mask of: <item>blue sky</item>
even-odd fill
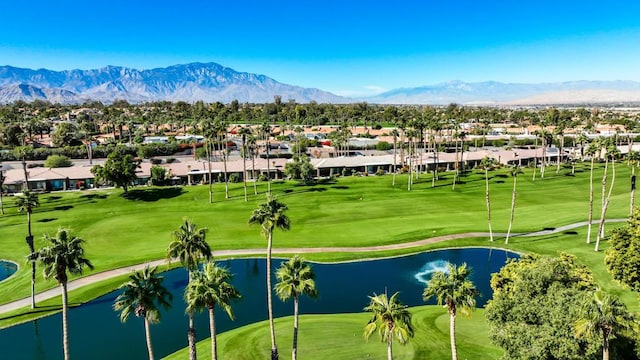
[[[264,74],[282,82],[307,87],[315,87],[342,95],[361,96],[395,88],[428,85],[453,80],[474,82],[488,80],[529,83],[580,80],[640,80],[640,1],[545,0],[531,1],[475,1],[447,0],[399,1],[323,0],[271,1],[115,0],[105,1],[73,0],[24,0],[20,1],[2,1],[0,5],[0,65],[60,70],[76,68],[87,69],[118,65],[144,69],[193,62],[215,62],[242,71]]]

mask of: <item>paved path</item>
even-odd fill
[[[450,234],[406,243],[361,247],[327,247],[305,248],[273,248],[273,254],[281,254],[321,253],[340,252],[370,252],[413,248],[428,244],[456,239],[482,237],[489,237],[489,232],[469,232],[471,233]],[[122,275],[129,274],[134,271],[142,269],[146,266],[156,266],[166,264],[168,260],[164,259],[96,273],[68,282],[68,292],[93,283],[98,282]],[[586,221],[546,230],[528,233],[513,233],[512,237],[526,237],[546,235],[562,232],[588,225]],[[251,249],[222,250],[213,252],[213,257],[260,255],[265,255],[267,249]],[[0,315],[11,311],[30,306],[32,298],[29,297],[0,305]],[[36,303],[61,295],[59,286],[36,294]],[[623,222],[628,219],[608,219],[606,223]],[[493,233],[494,237],[506,237],[506,233]],[[593,224],[597,226],[598,222],[594,219]]]

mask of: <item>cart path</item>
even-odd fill
[[[406,249],[449,240],[466,238],[489,237],[489,232],[471,232],[465,233],[444,235],[406,243],[359,247],[324,247],[302,248],[273,248],[272,253],[277,254],[294,254],[317,253],[345,252],[350,253]],[[134,271],[141,270],[148,266],[152,267],[167,264],[167,259],[163,259],[100,272],[70,281],[67,286],[69,292],[91,284],[123,275],[127,275]],[[512,233],[511,237],[526,237],[539,236],[558,233],[589,225],[587,220],[551,229],[527,233]],[[259,255],[266,255],[266,249],[250,249],[220,250],[213,251],[213,257]],[[29,297],[0,305],[0,315],[11,311],[30,306],[32,298]],[[61,295],[61,287],[56,287],[36,294],[36,304],[45,300]],[[608,219],[605,223],[625,222],[627,218],[622,219]],[[505,238],[507,233],[492,233],[495,238]],[[593,220],[592,225],[598,225],[598,220]]]

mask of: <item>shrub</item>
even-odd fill
[[[240,181],[240,176],[236,173],[231,173],[228,178],[228,182],[235,183],[241,182]]]
[[[53,154],[55,155],[49,155],[46,159],[44,163],[44,166],[48,168],[53,168],[68,167],[72,166],[72,163],[68,156],[62,155],[57,155]]]
[[[376,144],[376,150],[382,151],[391,150],[393,147],[393,145],[385,141],[381,141]]]

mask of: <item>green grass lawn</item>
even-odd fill
[[[273,183],[273,193],[288,205],[292,225],[291,232],[276,232],[274,244],[275,248],[302,247],[367,246],[399,243],[447,234],[487,231],[483,172],[473,172],[462,178],[463,183],[451,190],[449,174],[433,189],[429,175],[422,175],[409,193],[406,189],[407,176],[398,176],[396,187],[391,187],[391,176],[342,178],[333,183],[303,186],[293,182]],[[265,197],[266,184],[260,183],[257,197],[250,186],[250,202],[244,202],[242,184],[231,184],[231,199],[225,201],[223,186],[216,185],[215,204],[208,204],[207,186],[176,188],[136,188],[128,198],[123,197],[121,190],[88,191],[45,194],[40,197],[42,206],[33,215],[34,234],[54,233],[59,226],[67,227],[86,240],[87,255],[99,271],[164,258],[171,232],[179,226],[185,216],[191,217],[198,225],[210,228],[208,239],[214,250],[265,247],[259,227],[246,224],[251,212]],[[546,178],[532,181],[530,169],[518,177],[518,199],[513,232],[530,232],[586,220],[588,213],[588,168],[584,167],[572,177],[565,168],[558,176],[553,169],[548,169]],[[476,246],[494,246],[521,252],[555,255],[563,251],[574,254],[594,271],[594,276],[601,287],[622,297],[633,312],[640,309],[636,295],[614,283],[604,267],[603,252],[595,253],[592,245],[585,244],[586,228],[575,231],[537,237],[513,237],[509,245],[503,245],[501,237],[491,244],[487,238],[458,239],[408,249],[378,252],[307,254],[309,260],[328,262],[400,255],[445,247]],[[385,358],[385,346],[375,339],[365,342],[361,336],[367,314],[337,314],[333,315],[306,315],[302,317],[299,354],[306,358]],[[18,262],[21,266],[17,274],[0,284],[0,304],[29,295],[29,271],[24,260],[28,250],[24,241],[26,216],[17,213],[10,198],[5,200],[6,215],[0,217],[0,238],[4,240],[0,257]],[[448,319],[443,308],[427,306],[413,308],[416,336],[407,347],[395,346],[396,358],[445,358],[449,356]],[[264,322],[246,326],[220,335],[220,357],[237,359],[266,357],[269,349],[268,325]],[[500,358],[501,351],[489,344],[487,327],[481,309],[469,319],[460,318],[458,329],[460,358]],[[506,232],[511,199],[512,181],[504,169],[491,172],[492,223],[495,232]],[[628,215],[629,193],[629,168],[619,165],[608,218],[623,218]],[[121,283],[123,277],[73,291],[69,301],[78,304],[110,291]],[[52,299],[40,305],[38,314],[24,309],[0,318],[0,327],[59,310],[59,299]],[[281,355],[285,358],[290,357],[291,318],[283,318],[276,321]],[[603,170],[599,167],[595,174],[595,218],[600,214],[600,178]],[[38,275],[38,290],[57,286],[53,281],[45,281]],[[199,344],[201,353],[207,353],[208,340]],[[38,236],[36,246],[43,245]]]
[[[400,243],[446,234],[487,231],[483,172],[469,172],[453,191],[450,185],[451,174],[444,174],[437,187],[431,188],[431,175],[422,175],[410,192],[406,190],[406,176],[398,176],[396,187],[391,187],[391,176],[349,177],[341,178],[334,182],[303,187],[294,182],[275,182],[272,192],[288,205],[292,231],[275,233],[274,247],[309,247],[364,246]],[[171,232],[179,226],[185,216],[192,218],[197,225],[210,228],[208,239],[213,249],[263,248],[265,244],[258,226],[248,226],[248,219],[252,211],[265,197],[266,183],[259,183],[259,196],[249,186],[250,200],[244,203],[242,184],[231,184],[231,199],[225,200],[223,186],[215,186],[215,204],[208,204],[207,186],[176,188],[135,188],[128,197],[123,197],[120,189],[42,194],[41,205],[33,215],[33,231],[36,236],[36,247],[41,246],[40,233],[54,234],[58,227],[67,227],[86,240],[86,254],[96,267],[95,272],[165,257]],[[518,177],[518,202],[513,232],[529,232],[586,220],[588,211],[588,167],[580,167],[573,177],[566,168],[558,175],[549,167],[546,179],[532,180],[530,169]],[[12,198],[5,198],[6,215],[0,217],[0,237],[3,241],[0,258],[12,260],[21,265],[19,272],[0,285],[0,304],[29,296],[29,271],[25,258],[28,252],[24,239],[26,232],[26,215],[17,213]],[[505,169],[490,172],[493,230],[504,233],[508,225],[512,185]],[[629,168],[618,164],[618,172],[608,218],[628,216]],[[486,244],[485,240],[463,239],[416,249],[373,254],[314,254],[307,257],[325,261],[332,261],[403,253],[436,247]],[[112,287],[97,284],[94,291],[84,290],[83,300],[99,295]],[[37,287],[38,291],[56,286],[55,281],[43,281],[39,272]],[[599,181],[595,181],[595,213],[599,215],[600,193]],[[603,169],[597,168],[595,179],[600,178]],[[519,241],[516,237],[513,242],[515,249]]]
[[[304,315],[300,317],[298,356],[304,359],[386,359],[386,344],[380,341],[376,332],[367,342],[363,337],[364,326],[369,321],[369,315],[365,313],[356,314]],[[394,343],[394,359],[443,359],[450,358],[449,338],[449,318],[446,310],[438,306],[421,306],[412,308],[415,337],[405,346]],[[269,357],[271,347],[268,321],[263,321],[220,334],[218,338],[218,356],[222,359],[251,360]],[[502,354],[502,350],[489,344],[488,326],[484,320],[484,310],[479,309],[468,318],[460,315],[457,319],[458,359],[498,359]],[[293,317],[276,318],[275,323],[280,359],[291,359]],[[197,344],[199,356],[205,357],[209,355],[211,350],[210,341],[206,340]],[[183,349],[164,359],[188,359],[188,349]]]

